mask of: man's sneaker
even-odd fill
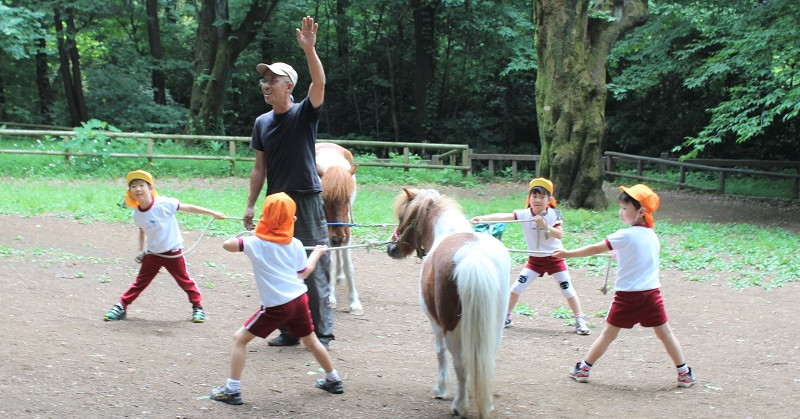
[[[121,306],[122,305],[118,303],[114,305],[104,317],[104,321],[112,321],[121,320],[126,317],[126,309]]]
[[[590,369],[588,367],[584,368],[581,368],[581,362],[578,362],[569,372],[570,377],[574,379],[575,381],[584,383],[588,382]]]
[[[510,313],[507,313],[504,323],[504,328],[508,328],[513,326],[514,323],[513,322],[512,317]]]
[[[576,326],[575,324],[576,333],[580,335],[589,335],[591,332],[583,316],[579,316],[581,317],[576,318]]]
[[[692,369],[688,367],[688,371],[684,373],[678,373],[678,382],[677,386],[681,388],[687,388],[692,386],[696,381],[693,375]]]
[[[243,403],[240,392],[233,393],[228,391],[227,386],[220,386],[222,387],[215,388],[211,391],[210,400],[220,401],[228,404],[235,405],[240,405]]]
[[[192,317],[192,321],[195,323],[204,323],[205,319],[204,311],[202,307],[198,306],[194,306],[193,309]]]
[[[339,394],[343,393],[343,386],[341,381],[331,381],[326,378],[324,379],[317,379],[316,383],[316,387],[334,394]]]
[[[280,333],[280,335],[268,341],[268,346],[294,346],[299,345],[300,341],[301,340],[293,338],[287,334]]]

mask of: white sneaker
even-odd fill
[[[504,324],[504,328],[508,328],[513,326],[513,323],[512,318],[510,313],[509,312],[506,316]]]
[[[589,335],[591,332],[583,316],[579,316],[581,317],[576,318],[576,324],[575,326],[576,330],[576,334],[583,335]]]

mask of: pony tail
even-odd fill
[[[492,240],[500,247],[492,247],[488,253],[486,246],[474,246],[456,265],[454,275],[458,281],[457,286],[461,304],[461,316],[459,327],[462,336],[461,359],[465,368],[467,395],[473,395],[478,409],[478,418],[488,417],[492,406],[492,392],[495,369],[495,359],[501,343],[504,317],[508,302],[509,292],[508,276],[510,268],[507,250],[495,238],[487,237],[478,240]],[[505,257],[500,253],[494,252],[505,252]]]

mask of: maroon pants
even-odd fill
[[[187,271],[184,257],[170,258],[161,257],[153,254],[146,254],[143,259],[140,270],[135,281],[130,287],[122,296],[120,300],[124,307],[126,307],[133,302],[152,281],[159,271],[162,266],[172,275],[180,287],[187,293],[189,300],[193,306],[202,306],[202,296],[197,287],[195,282],[190,276]],[[181,251],[163,253],[169,255],[180,255]]]

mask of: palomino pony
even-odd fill
[[[356,195],[356,182],[355,171],[358,165],[353,163],[353,158],[350,152],[341,146],[331,143],[319,143],[315,145],[317,170],[321,180],[324,213],[328,223],[328,228],[331,247],[346,247],[332,253],[332,262],[329,266],[330,294],[328,304],[332,307],[336,307],[335,287],[345,279],[348,285],[349,308],[348,313],[356,315],[363,315],[363,309],[355,285],[354,272],[349,245],[351,236],[352,214],[352,208]]]
[[[495,368],[495,358],[500,346],[509,293],[510,256],[505,246],[489,234],[475,233],[458,204],[434,190],[405,189],[396,199],[394,209],[399,221],[392,244],[387,247],[388,255],[400,260],[414,253],[423,258],[420,281],[420,304],[430,320],[433,329],[438,363],[438,376],[434,391],[436,399],[446,397],[450,392],[450,374],[445,351],[451,355],[458,382],[452,405],[454,415],[466,416],[470,396],[474,397],[480,419],[488,416],[492,410],[492,386]]]

